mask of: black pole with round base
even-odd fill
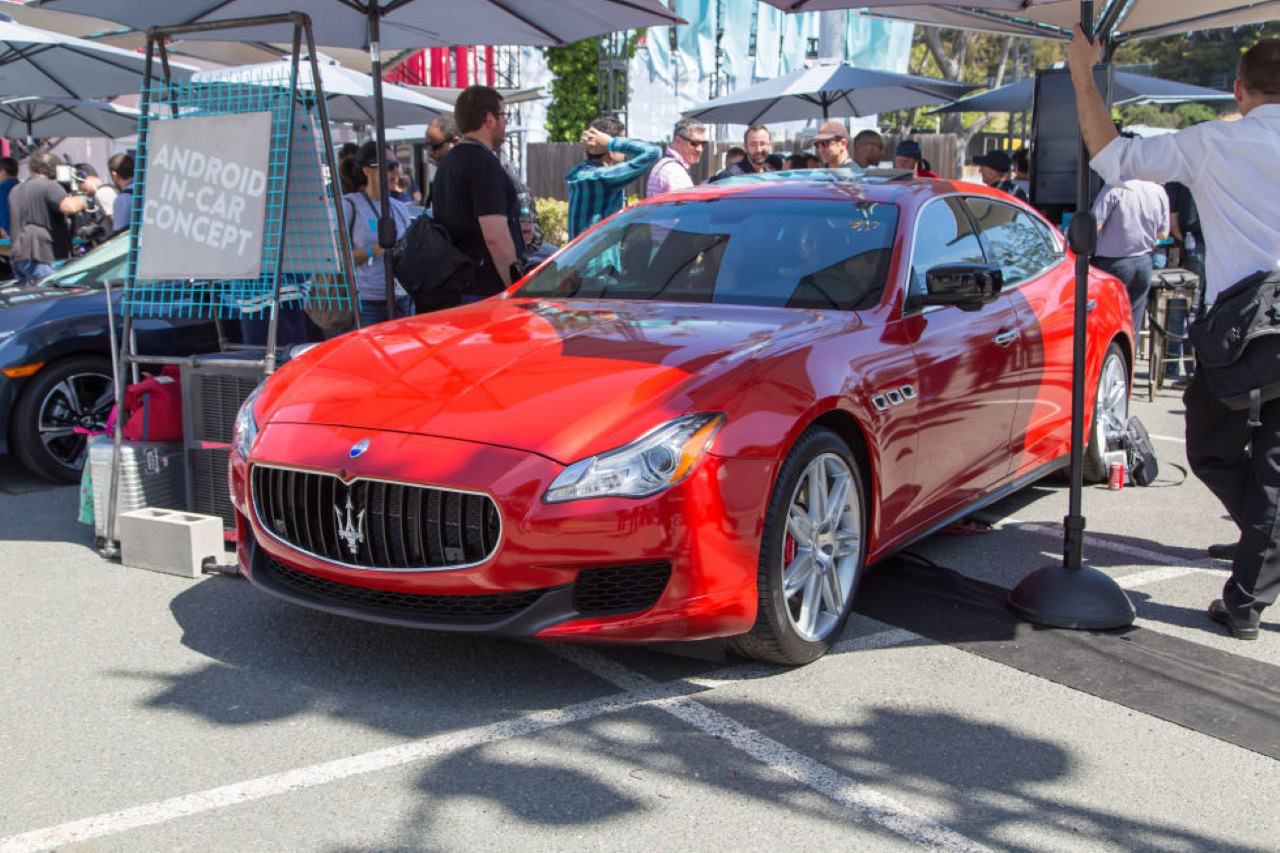
[[[1021,617],[1034,623],[1054,627],[1088,630],[1116,629],[1131,624],[1136,614],[1127,595],[1111,577],[1082,563],[1085,522],[1082,505],[1086,336],[1089,269],[1088,261],[1096,246],[1097,230],[1090,209],[1090,179],[1089,156],[1082,137],[1078,173],[1077,209],[1070,224],[1069,236],[1072,249],[1076,256],[1074,300],[1074,315],[1069,506],[1064,522],[1063,564],[1040,568],[1023,579],[1009,594],[1009,604]],[[1093,32],[1093,0],[1081,0],[1081,24],[1087,34]]]
[[[1033,623],[1052,627],[1085,630],[1105,630],[1126,627],[1132,623],[1136,614],[1132,604],[1123,589],[1107,574],[1091,567],[1068,568],[1063,565],[1051,565],[1039,569],[1026,576],[1011,592],[1008,599],[1010,607],[1024,619]]]

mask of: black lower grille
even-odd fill
[[[280,540],[303,551],[337,563],[372,569],[424,569],[451,568],[478,563],[489,557],[497,546],[501,526],[496,505],[485,495],[373,480],[356,480],[346,485],[334,475],[265,466],[254,466],[251,477],[254,504],[260,522]]]
[[[386,591],[353,586],[313,576],[283,565],[264,555],[258,563],[266,577],[258,576],[259,582],[282,587],[286,590],[320,603],[353,608],[371,615],[420,617],[435,622],[463,624],[491,622],[513,616],[534,604],[548,590],[538,589],[510,593],[467,595],[418,594]]]
[[[632,612],[646,609],[656,602],[666,587],[671,574],[671,566],[667,564],[644,565],[591,569],[580,572],[574,584],[573,595],[573,608],[583,615],[593,616]]]

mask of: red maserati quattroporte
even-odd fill
[[[238,515],[240,571],[258,588],[301,605],[363,619],[424,628],[591,642],[652,642],[727,637],[742,654],[797,664],[819,657],[840,632],[867,564],[1065,465],[1069,450],[1074,259],[1058,233],[1032,209],[1000,193],[967,184],[812,172],[700,188],[643,202],[598,225],[498,298],[379,325],[321,344],[286,364],[246,402],[238,418],[230,484]],[[1101,453],[1117,441],[1126,414],[1133,340],[1128,299],[1119,281],[1094,273],[1088,302],[1088,475],[1106,477]]]

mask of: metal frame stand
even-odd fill
[[[289,81],[289,108],[284,153],[284,186],[290,185],[295,112],[299,95],[298,79],[302,45],[305,41],[311,71],[324,152],[337,219],[340,256],[356,323],[359,327],[358,301],[340,184],[310,18],[300,12],[180,26],[151,28],[148,33],[138,149],[143,156],[147,149],[152,105],[152,89],[157,51],[166,88],[173,81],[165,42],[189,33],[229,30],[273,24],[293,25],[292,51]],[[126,374],[138,381],[139,364],[192,365],[200,363],[199,356],[179,357],[140,354],[132,316],[122,302],[122,332],[117,343],[114,337],[114,318],[109,318],[112,338],[116,412],[105,541],[99,552],[109,560],[120,556],[116,539],[115,510],[118,503]],[[288,208],[286,191],[273,267],[273,289],[266,347],[259,357],[250,357],[255,348],[236,347],[246,355],[242,358],[220,360],[221,365],[254,368],[269,376],[276,369],[280,292],[286,246]],[[125,297],[136,282],[136,253],[130,252],[124,289]],[[132,237],[137,240],[143,196],[134,198]],[[374,69],[380,139],[382,117],[379,69]],[[381,170],[384,193],[383,214],[387,214],[385,170]],[[219,342],[224,342],[219,320]],[[177,103],[169,105],[176,116]]]

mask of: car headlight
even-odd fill
[[[236,452],[242,459],[247,461],[251,447],[258,434],[258,425],[253,413],[254,405],[264,385],[259,384],[249,395],[242,404],[235,419],[232,445]]]
[[[628,445],[575,462],[564,470],[551,485],[544,496],[544,502],[551,503],[606,496],[639,498],[656,494],[687,479],[704,455],[725,419],[721,413],[703,413],[679,417],[660,426]]]

